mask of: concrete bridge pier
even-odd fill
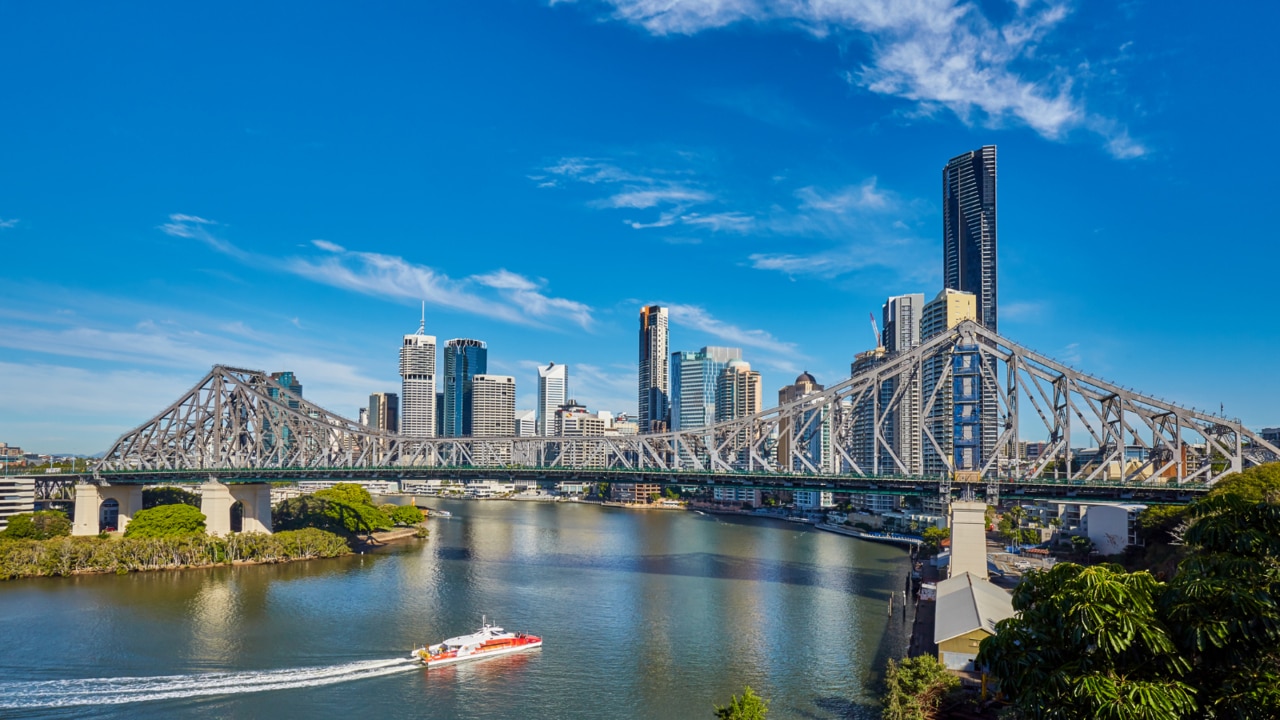
[[[266,483],[252,483],[227,485],[211,478],[200,487],[202,513],[206,516],[206,526],[208,534],[222,536],[232,533],[232,506],[238,502],[242,505],[241,532],[272,533],[270,485]]]
[[[101,486],[85,483],[75,485],[75,507],[72,534],[78,536],[97,535],[103,527],[115,527],[117,531],[123,532],[136,513],[143,508],[142,497],[142,487],[138,485]]]

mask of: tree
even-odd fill
[[[396,506],[390,513],[390,518],[394,524],[408,526],[416,525],[422,522],[424,517],[421,509],[413,505]]]
[[[1215,497],[1225,495],[1236,495],[1253,502],[1261,502],[1265,500],[1280,502],[1280,463],[1268,463],[1226,476],[1216,483],[1208,496]]]
[[[1257,502],[1244,495],[1210,495],[1191,506],[1189,513],[1193,521],[1184,537],[1190,554],[1179,566],[1161,605],[1175,634],[1175,640],[1191,664],[1193,681],[1198,687],[1202,717],[1227,718],[1280,717],[1280,590],[1280,502]]]
[[[1095,548],[1093,541],[1086,536],[1080,535],[1072,535],[1071,540],[1072,552],[1083,559],[1087,559]]]
[[[163,505],[154,508],[139,510],[127,526],[123,535],[128,538],[158,538],[205,533],[206,516],[196,508],[185,504]]]
[[[181,488],[169,486],[143,488],[143,508],[148,509],[163,505],[186,504],[197,508],[201,508],[201,496]]]
[[[43,540],[55,537],[70,535],[72,524],[65,514],[58,510],[43,510],[32,513],[21,513],[10,517],[6,529],[0,532],[0,539],[24,539]]]
[[[368,534],[376,531],[390,529],[394,523],[388,516],[372,504],[372,495],[363,487],[354,483],[337,483],[333,487],[315,492],[312,496],[328,503],[326,511],[330,516],[340,521],[345,530],[351,534]]]
[[[1157,600],[1164,586],[1148,573],[1124,573],[1118,565],[1083,566],[1062,562],[1048,571],[1029,574],[1013,592],[1013,607],[1020,615],[997,623],[997,634],[983,641],[975,663],[985,667],[1025,717],[1039,719],[1108,718],[1114,720],[1173,720],[1188,716],[1195,709],[1194,690],[1184,679],[1191,668],[1178,652],[1170,631],[1157,614]]]
[[[946,695],[960,686],[960,681],[933,655],[928,654],[904,660],[899,664],[890,659],[885,678],[886,692],[884,698],[883,720],[931,720],[936,717],[939,706]]]
[[[922,537],[926,545],[932,553],[936,553],[941,550],[942,542],[950,537],[950,531],[936,526],[929,526],[922,532]]]
[[[768,709],[768,701],[754,693],[750,686],[746,686],[742,697],[733,696],[730,703],[725,706],[715,706],[715,717],[721,720],[765,720]]]

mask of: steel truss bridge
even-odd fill
[[[968,492],[995,500],[1002,493],[1040,497],[1183,499],[1204,491],[1227,474],[1280,458],[1280,450],[1234,420],[1184,407],[1092,377],[967,321],[911,350],[855,366],[855,374],[840,383],[763,412],[699,429],[633,436],[420,438],[375,431],[293,395],[262,372],[217,365],[182,398],[121,437],[94,468],[90,481],[109,484],[188,481],[214,478],[224,482],[353,477],[554,480],[574,479],[910,494]],[[1023,439],[1025,426],[1036,430],[1024,435],[1044,443],[1030,460]]]

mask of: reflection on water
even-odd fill
[[[233,567],[163,573],[0,583],[0,635],[7,643],[0,661],[0,703],[22,708],[23,715],[61,717],[58,707],[75,703],[77,716],[114,717],[352,717],[401,717],[496,718],[703,717],[747,683],[772,700],[771,718],[876,718],[873,684],[885,654],[906,644],[902,617],[886,617],[887,597],[903,586],[907,569],[904,551],[785,523],[670,512],[641,512],[574,504],[432,501],[456,517],[431,520],[432,537],[369,555],[285,565]],[[482,613],[511,630],[539,633],[547,644],[539,651],[428,671],[402,663],[411,646],[474,630]]]

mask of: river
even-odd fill
[[[908,570],[906,551],[779,521],[670,511],[638,511],[574,503],[427,501],[456,517],[430,520],[431,536],[364,555],[281,565],[226,567],[167,572],[0,582],[0,717],[170,718],[521,718],[704,718],[747,683],[771,701],[770,718],[875,718],[879,713],[875,685],[885,659],[904,650],[908,631],[899,603],[888,616],[889,594],[901,595]],[[545,647],[528,653],[427,671],[405,660],[413,644],[474,631],[483,614],[508,629],[543,635]]]

